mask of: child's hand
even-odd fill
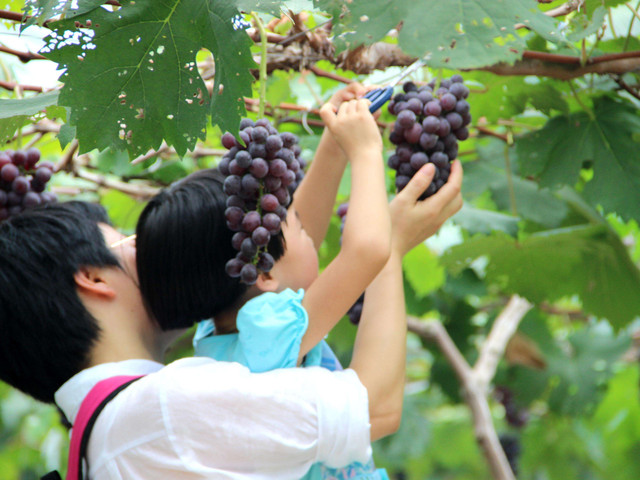
[[[344,101],[338,109],[337,114],[334,110],[335,106],[331,103],[326,103],[320,110],[320,115],[325,124],[351,162],[363,156],[364,152],[375,152],[380,155],[382,148],[382,139],[378,128],[372,115],[369,111],[370,100],[365,99]]]
[[[461,194],[461,189],[463,173],[459,159],[451,163],[451,171],[448,181],[441,187],[439,191],[427,199],[420,201],[418,199],[430,184],[435,172],[433,164],[427,164],[418,171],[407,185],[390,203],[390,209],[392,224],[392,247],[398,254],[403,255],[435,233],[447,219],[457,212],[462,206],[463,202]]]
[[[362,98],[368,91],[378,88],[376,85],[364,86],[357,82],[352,82],[345,87],[334,93],[327,103],[329,103],[334,106],[334,112],[337,112],[341,104],[347,101]],[[379,109],[372,115],[376,118],[380,117],[381,111]]]

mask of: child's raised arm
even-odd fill
[[[334,206],[338,188],[347,162],[346,155],[326,126],[313,158],[303,180],[294,194],[292,205],[298,213],[301,222],[307,233],[313,240],[316,250],[320,248],[326,234]],[[337,111],[342,103],[363,96],[370,88],[354,82],[334,94],[328,102]]]
[[[351,163],[351,191],[349,211],[342,235],[342,245],[339,253],[307,290],[302,303],[309,316],[309,325],[301,343],[299,360],[328,333],[353,304],[384,266],[389,256],[391,225],[387,200],[382,152],[382,138],[374,119],[368,108],[369,100],[352,100],[342,104],[336,114],[328,103],[321,110],[321,115],[325,123]]]
[[[410,182],[392,201],[390,207],[392,222],[392,245],[390,258],[382,271],[366,290],[361,318],[359,324],[350,368],[355,370],[368,391],[372,441],[398,429],[401,416],[404,391],[406,352],[406,316],[404,292],[402,278],[402,256],[437,231],[444,222],[462,207],[462,198],[460,192],[462,180],[462,168],[458,160],[452,163],[451,174],[447,182],[437,193],[423,201],[417,200],[430,183],[434,173],[433,166],[427,164],[414,176]]]

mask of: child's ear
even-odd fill
[[[74,275],[74,280],[79,291],[84,294],[98,296],[110,299],[115,298],[116,294],[115,290],[111,287],[107,281],[102,268],[88,266],[90,267],[81,267]]]
[[[265,292],[277,292],[279,285],[279,281],[273,276],[267,272],[260,272],[256,281],[256,286],[260,291]]]

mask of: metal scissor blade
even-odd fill
[[[373,113],[379,109],[383,105],[392,97],[394,88],[400,81],[419,68],[424,65],[423,59],[419,59],[405,69],[399,77],[393,82],[389,86],[369,91],[363,96],[372,102],[369,108],[370,112]]]

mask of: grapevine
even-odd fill
[[[34,147],[25,151],[19,150],[15,151],[7,150],[0,153],[0,221],[5,220],[29,208],[42,204],[54,202],[57,200],[56,195],[44,189],[51,178],[54,170],[54,165],[49,162],[40,162],[40,151]]]
[[[228,227],[235,232],[232,238],[232,245],[238,252],[235,258],[229,260],[226,265],[226,273],[234,278],[239,277],[242,283],[252,285],[257,281],[258,271],[269,272],[273,266],[274,260],[267,247],[272,237],[281,232],[281,222],[285,220],[293,192],[304,176],[303,170],[306,163],[300,156],[301,151],[297,136],[289,132],[279,133],[267,119],[262,118],[255,121],[245,118],[240,123],[240,142],[230,133],[225,133],[222,138],[223,146],[229,150],[220,161],[218,168],[225,177],[224,192],[228,195],[225,214]]]
[[[395,184],[398,191],[402,190],[418,170],[427,163],[433,163],[437,169],[432,182],[420,199],[426,198],[437,192],[448,179],[450,172],[450,163],[458,156],[458,141],[467,139],[469,135],[467,127],[471,123],[470,105],[466,100],[470,90],[464,85],[461,75],[455,75],[450,78],[442,80],[437,88],[435,82],[419,87],[412,82],[404,82],[403,92],[395,95],[388,105],[389,112],[397,117],[388,139],[396,146],[395,153],[388,158],[388,166],[396,171]]]

